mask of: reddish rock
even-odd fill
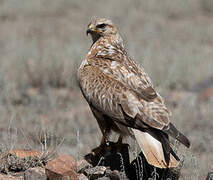
[[[62,180],[60,179],[65,178],[69,177],[70,179],[71,180],[78,180],[77,165],[75,161],[71,156],[65,155],[61,155],[51,161],[48,162],[45,168],[45,172],[49,180]]]
[[[199,94],[198,99],[201,101],[205,101],[209,100],[213,98],[213,87],[211,88],[206,89]]]
[[[24,178],[22,177],[12,177],[14,176],[0,174],[0,180],[24,180]]]
[[[206,180],[212,180],[213,178],[213,172],[209,172],[206,178]]]
[[[46,180],[47,178],[46,174],[45,173],[45,169],[40,167],[34,167],[36,168],[31,168],[25,171],[24,174],[24,180]]]
[[[41,153],[39,151],[35,150],[29,150],[21,149],[17,149],[15,150],[10,150],[10,152],[8,153],[15,155],[20,158],[24,158],[28,157],[32,156],[30,157],[36,157],[34,156],[40,157],[41,155]]]

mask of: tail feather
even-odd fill
[[[156,135],[152,132],[144,132],[136,129],[132,129],[132,130],[134,133],[136,139],[143,153],[146,158],[148,163],[156,167],[161,168],[168,168],[177,167],[179,163],[179,159],[172,150],[169,145],[169,151],[168,148],[168,143],[167,141],[165,145],[165,137],[162,136],[163,138],[161,142],[161,137],[156,138]]]
[[[172,123],[170,123],[168,127],[169,127],[168,130],[163,130],[164,132],[171,136],[179,141],[184,145],[189,148],[190,146],[190,142],[187,137],[185,137],[182,133],[178,131]]]

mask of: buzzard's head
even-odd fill
[[[114,24],[109,20],[104,18],[98,18],[93,20],[92,20],[90,24],[88,25],[87,34],[91,34],[92,38],[94,42],[98,40],[100,37],[113,35],[117,35],[118,33],[118,31]]]

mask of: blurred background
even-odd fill
[[[64,139],[63,145],[59,148],[61,152],[70,154],[79,160],[93,148],[100,144],[101,133],[95,120],[77,85],[76,78],[77,69],[90,47],[91,39],[86,36],[86,29],[92,17],[105,17],[111,19],[118,27],[123,38],[130,55],[140,62],[150,76],[156,88],[165,99],[167,105],[173,114],[171,121],[190,139],[192,145],[189,150],[181,146],[178,150],[179,154],[183,161],[182,179],[199,179],[206,176],[208,171],[213,171],[213,63],[213,0],[179,0],[175,1],[167,0],[162,1],[156,0],[110,0],[106,1],[96,0],[0,0],[0,128],[0,152],[5,148],[33,148],[40,145],[37,139],[39,132],[48,132],[55,141]]]

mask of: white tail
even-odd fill
[[[147,132],[143,132],[139,130],[135,129],[131,129],[134,133],[136,139],[148,163],[156,167],[161,168],[168,168],[177,167],[179,163],[179,161],[175,159],[175,158],[170,152],[170,159],[169,164],[168,166],[165,160],[163,149],[161,142],[156,139]]]

